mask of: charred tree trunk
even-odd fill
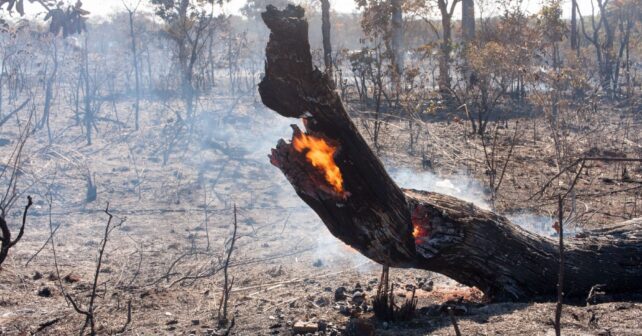
[[[438,81],[440,93],[447,98],[451,96],[450,90],[451,88],[450,67],[450,54],[452,50],[451,42],[451,27],[452,11],[455,5],[458,1],[453,0],[450,12],[448,9],[448,3],[444,0],[438,0],[438,7],[441,13],[442,33],[442,39],[440,47],[441,53],[439,60],[439,77]]]
[[[322,32],[323,48],[324,56],[325,70],[329,78],[333,79],[332,47],[331,44],[331,32],[330,9],[330,4],[329,0],[321,0],[322,10]]]
[[[127,9],[129,17],[129,23],[131,43],[132,57],[132,63],[134,68],[135,80],[135,103],[134,107],[135,111],[135,130],[138,131],[140,126],[140,73],[137,50],[134,27],[134,16],[136,12],[137,7],[133,10]]]
[[[390,177],[349,118],[336,92],[331,89],[330,79],[313,67],[308,40],[308,27],[302,7],[289,6],[281,12],[270,5],[262,17],[272,33],[266,51],[267,59],[265,76],[258,89],[265,105],[285,117],[304,118],[306,134],[295,128],[292,144],[281,140],[270,156],[272,164],[282,170],[298,194],[320,217],[332,234],[373,260],[387,266],[426,269],[444,274],[466,285],[479,287],[491,300],[529,300],[535,298],[554,298],[556,291],[559,251],[554,240],[530,233],[510,223],[506,218],[449,196],[413,190],[401,190]],[[604,284],[611,293],[634,291],[642,289],[642,220],[633,220],[609,228],[591,232],[581,237],[566,240],[565,259],[565,285],[567,297],[585,297],[594,284]],[[326,164],[337,169],[320,169],[298,145],[307,137],[323,142],[331,159]],[[338,179],[328,178],[328,171],[340,174]]]
[[[392,14],[392,21],[391,19],[392,27],[392,48],[393,60],[395,68],[395,73],[398,83],[404,71],[404,61],[403,38],[403,23],[402,0],[391,0]]]
[[[474,0],[462,0],[462,36],[465,43],[468,43],[474,40],[475,34],[475,21]]]
[[[576,0],[572,0],[571,3],[572,13],[571,17],[570,36],[571,49],[574,50],[579,51],[579,34],[577,24],[577,2]]]

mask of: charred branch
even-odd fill
[[[2,215],[0,215],[0,267],[8,255],[9,250],[13,247],[20,241],[23,236],[26,223],[27,213],[29,209],[33,204],[31,196],[27,197],[28,202],[24,210],[22,218],[22,224],[19,230],[18,234],[15,239],[12,239],[12,234],[6,221],[4,214],[4,209]]]

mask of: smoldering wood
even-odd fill
[[[374,155],[348,116],[338,96],[331,88],[331,81],[319,69],[313,69],[308,38],[308,27],[302,7],[289,6],[282,12],[272,6],[268,6],[268,10],[262,17],[272,32],[267,48],[266,76],[259,85],[259,91],[265,105],[284,116],[291,117],[315,116],[308,118],[307,130],[312,134],[318,134],[328,139],[340,139],[340,148],[335,157],[343,174],[345,189],[350,190],[349,203],[329,194],[320,195],[307,178],[308,174],[301,174],[308,165],[292,146],[282,141],[273,153],[272,162],[283,170],[296,188],[299,196],[318,213],[333,234],[379,263],[412,266],[415,254],[413,239],[407,232],[411,227],[404,194],[387,174],[382,164]]]
[[[555,298],[559,259],[559,251],[553,239],[531,233],[513,224],[503,216],[481,209],[472,204],[449,196],[417,190],[401,190],[390,177],[349,118],[337,93],[332,88],[330,79],[312,65],[308,37],[308,27],[302,7],[289,6],[283,11],[269,5],[262,18],[272,33],[266,49],[267,58],[265,76],[258,89],[264,104],[284,117],[304,118],[307,132],[339,147],[334,159],[343,174],[345,193],[336,193],[324,182],[323,177],[288,141],[280,141],[270,157],[273,164],[282,170],[297,193],[319,216],[333,235],[374,261],[393,267],[425,269],[443,274],[463,284],[479,288],[492,301],[524,301],[536,298],[551,299]],[[604,284],[607,292],[616,293],[642,290],[642,218],[587,232],[578,237],[565,239],[565,293],[567,297],[585,298],[595,284]],[[413,238],[415,226],[422,234]]]

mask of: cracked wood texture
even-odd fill
[[[301,7],[289,5],[284,11],[269,5],[262,18],[272,33],[266,49],[266,75],[258,87],[264,105],[283,116],[303,119],[307,134],[320,138],[337,148],[334,159],[343,176],[344,192],[336,192],[325,181],[322,174],[307,161],[304,154],[295,150],[291,143],[281,140],[270,156],[271,163],[284,173],[301,199],[315,211],[333,235],[376,262],[393,267],[424,269],[441,273],[465,285],[475,286],[485,293],[490,301],[523,301],[535,299],[551,299],[555,297],[559,254],[556,243],[553,239],[536,235],[512,224],[506,218],[449,196],[413,190],[401,190],[386,172],[382,164],[356,129],[328,78],[313,66],[308,39],[308,25]],[[589,232],[580,237],[566,239],[565,294],[572,297],[585,297],[593,285],[602,284],[608,293],[638,292],[642,287],[642,218]],[[300,136],[302,131],[294,127],[294,137]],[[413,237],[413,230],[419,230],[419,237]]]

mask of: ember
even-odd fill
[[[428,231],[417,223],[413,222],[413,237],[415,238],[415,242],[416,244],[420,244],[422,242],[422,238],[426,237],[428,235]]]
[[[305,153],[307,159],[313,166],[323,171],[326,180],[334,189],[337,193],[343,193],[343,178],[340,170],[334,160],[334,155],[337,149],[338,148],[329,145],[324,139],[302,133],[295,137],[292,142],[294,149],[301,153]]]
[[[413,226],[413,230],[412,234],[415,240],[415,244],[419,244],[423,242],[424,238],[430,234],[428,229],[430,225],[429,221],[429,217],[427,212],[425,208],[420,206],[415,208],[412,213],[411,217],[411,221]]]

